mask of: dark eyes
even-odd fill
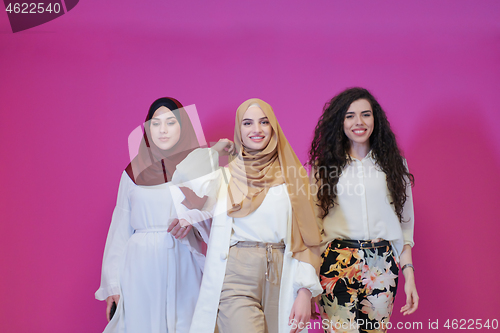
[[[370,113],[363,113],[362,116],[365,117],[371,117],[372,114]],[[355,116],[351,114],[347,114],[349,115],[346,115],[345,119],[350,119],[354,117]]]

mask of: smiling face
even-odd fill
[[[180,125],[177,119],[171,110],[166,107],[162,106],[155,111],[149,125],[150,129],[151,136],[154,143],[157,147],[163,150],[167,150],[172,148],[178,142],[180,138],[181,130]]]
[[[250,106],[244,114],[240,127],[241,136],[243,145],[248,148],[257,150],[261,150],[265,148],[269,142],[273,133],[272,127],[268,119],[260,107],[256,106]]]
[[[351,147],[358,145],[369,148],[369,138],[373,131],[374,127],[374,118],[371,105],[367,99],[359,99],[350,104],[344,119],[344,131],[347,137],[350,141]]]

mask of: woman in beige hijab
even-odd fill
[[[238,154],[223,171],[224,180],[218,195],[208,249],[204,277],[190,332],[213,332],[216,324],[220,333],[244,332],[275,333],[299,332],[308,326],[311,313],[311,298],[322,292],[317,275],[320,263],[319,249],[320,235],[315,220],[307,174],[284,135],[270,105],[259,99],[249,99],[237,109],[234,140]]]

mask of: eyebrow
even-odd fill
[[[361,113],[372,112],[371,110],[364,110],[366,111],[361,111]],[[356,112],[352,111],[348,111],[348,112],[345,113],[347,114],[353,114]]]
[[[241,121],[253,121],[253,119],[246,118]],[[269,119],[267,118],[269,117],[263,117],[259,118],[259,120]]]
[[[150,120],[162,120],[160,118],[154,117]],[[174,116],[172,116],[167,118],[165,119],[172,119],[177,117]]]

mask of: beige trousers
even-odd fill
[[[278,332],[279,295],[283,260],[284,244],[277,244],[273,247],[265,243],[247,242],[240,242],[230,248],[224,281],[221,293],[217,323],[219,333],[273,333]]]

